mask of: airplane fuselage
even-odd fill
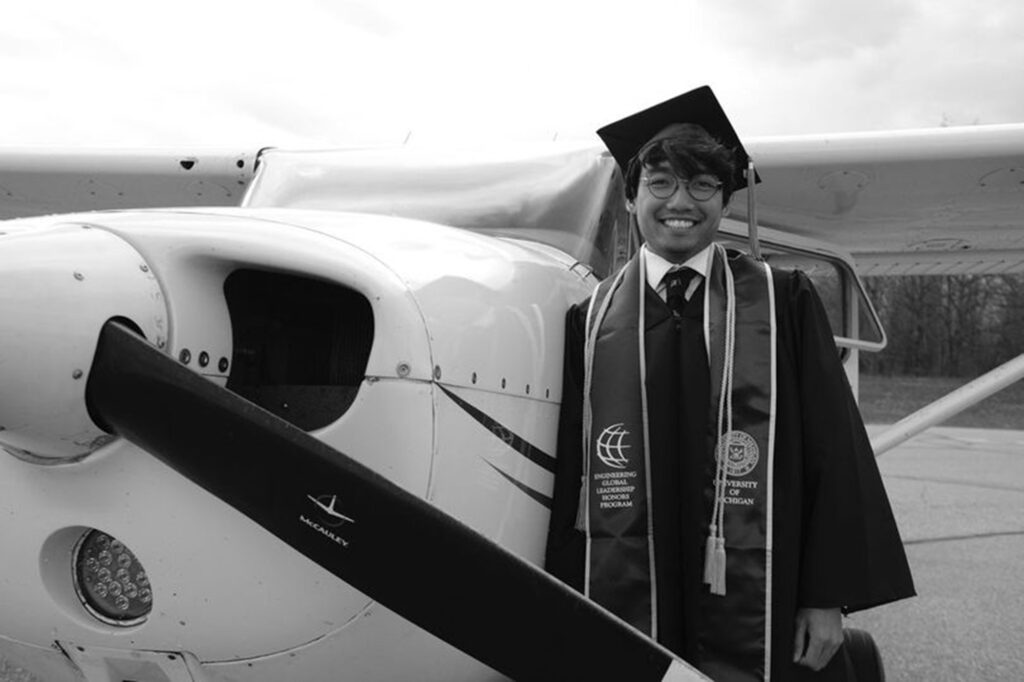
[[[560,387],[564,315],[569,304],[586,297],[594,281],[571,257],[549,247],[398,218],[301,210],[227,209],[81,214],[41,220],[0,240],[0,319],[4,319],[0,409],[0,509],[6,569],[0,587],[0,655],[26,671],[54,680],[74,679],[74,670],[126,670],[133,660],[173,679],[321,679],[327,670],[338,679],[479,679],[500,676],[352,589],[122,438],[113,439],[91,421],[83,397],[93,353],[89,340],[111,316],[128,319],[153,343],[183,364],[299,426],[530,561],[540,563],[550,500]],[[81,539],[93,528],[125,544],[143,567],[152,590],[151,610],[140,622],[125,625],[87,605],[73,565]],[[345,545],[345,499],[311,486],[309,510],[294,521]],[[167,414],[168,429],[188,428]]]

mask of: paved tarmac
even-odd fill
[[[879,463],[907,550],[919,596],[848,618],[847,626],[869,630],[881,648],[888,682],[935,681],[1024,681],[1024,431],[934,427],[880,457]]]

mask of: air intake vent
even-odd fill
[[[305,430],[321,428],[338,419],[351,405],[363,380],[373,339],[373,318],[371,306],[364,296],[343,286],[292,275],[252,270],[237,270],[227,278],[224,288],[232,324],[234,348],[227,388]]]

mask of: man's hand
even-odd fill
[[[843,642],[841,608],[826,609],[800,608],[796,616],[796,628],[794,646],[794,662],[812,669],[817,672],[826,666]]]

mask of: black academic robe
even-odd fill
[[[823,305],[805,274],[773,270],[777,328],[777,409],[776,422],[772,623],[772,680],[844,679],[843,665],[831,665],[819,675],[792,663],[795,616],[798,607],[842,608],[849,613],[914,595],[908,564],[870,444],[839,357]],[[658,589],[659,641],[688,661],[699,666],[703,649],[697,638],[701,627],[701,600],[709,598],[702,580],[704,546],[712,505],[714,423],[709,418],[710,380],[702,328],[703,285],[693,294],[680,321],[673,318],[667,306],[646,283],[646,354],[663,359],[647,370],[653,511]],[[567,318],[564,382],[553,505],[545,568],[568,584],[583,590],[585,538],[575,527],[582,469],[582,406],[584,329],[588,301],[571,308]]]

